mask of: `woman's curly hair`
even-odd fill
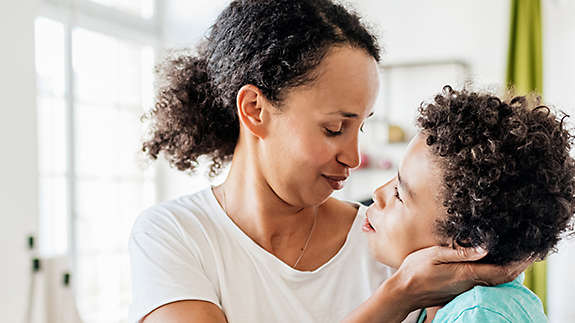
[[[435,159],[443,172],[441,198],[448,215],[438,222],[438,231],[441,235],[462,246],[482,246],[488,250],[488,255],[481,261],[501,265],[530,257],[543,258],[554,249],[561,236],[572,228],[572,217],[575,210],[575,162],[570,153],[573,136],[566,128],[564,122],[566,115],[559,115],[547,106],[539,105],[539,99],[523,96],[516,96],[506,102],[491,94],[456,90],[446,86],[441,94],[437,95],[432,103],[421,105],[417,122]]]
[[[282,96],[288,89],[307,84],[314,80],[314,71],[332,46],[345,45],[364,50],[379,62],[380,55],[376,39],[361,22],[359,16],[330,0],[235,0],[220,14],[203,43],[197,49],[196,56],[186,51],[174,52],[156,68],[158,83],[155,108],[146,117],[152,121],[148,137],[143,144],[143,151],[154,160],[162,151],[170,164],[180,170],[193,171],[198,165],[198,157],[203,156],[211,157],[210,175],[217,175],[223,163],[231,159],[239,134],[239,123],[236,113],[236,94],[244,84],[256,85],[268,99],[280,107]]]

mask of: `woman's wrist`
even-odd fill
[[[343,320],[346,323],[378,323],[382,322],[389,323],[402,322],[410,312],[410,305],[406,303],[404,285],[397,275],[393,275],[378,287],[374,294]]]
[[[382,312],[378,313],[380,318],[383,318],[377,322],[402,322],[412,310],[412,305],[409,301],[405,282],[401,279],[399,271],[388,279],[378,288],[374,294],[374,302]]]

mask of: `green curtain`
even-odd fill
[[[508,57],[506,79],[507,85],[515,90],[515,94],[525,94],[534,92],[541,95],[543,87],[542,62],[542,40],[541,5],[540,0],[511,0],[510,31],[510,37]],[[543,303],[546,312],[547,310],[546,294],[547,292],[546,276],[547,266],[545,261],[533,264],[526,272],[525,285],[540,297]]]
[[[511,0],[511,14],[510,37],[506,77],[507,85],[514,87],[518,94],[523,94],[534,92],[541,94],[542,90],[542,42],[541,19],[541,11],[540,0]]]

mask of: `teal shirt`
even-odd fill
[[[522,284],[524,279],[524,274],[520,274],[514,281],[496,286],[490,287],[477,286],[470,290],[458,296],[438,311],[434,317],[433,322],[506,322],[531,322],[538,323],[547,321],[542,304],[538,297]],[[422,311],[418,322],[423,322],[425,318],[425,311]]]

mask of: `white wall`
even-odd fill
[[[449,59],[453,58],[465,60],[471,64],[474,79],[479,86],[499,85],[504,80],[504,76],[508,37],[509,1],[493,0],[474,1],[444,0],[425,1],[413,0],[396,1],[390,0],[356,0],[352,2],[360,14],[373,24],[379,32],[381,43],[384,50],[383,62]]]
[[[30,265],[26,247],[26,235],[36,232],[38,210],[37,195],[37,154],[34,55],[34,28],[33,21],[38,0],[21,0],[16,3],[12,1],[0,1],[0,39],[1,43],[0,60],[0,97],[1,114],[0,121],[0,206],[0,264],[0,311],[3,322],[22,322],[24,312]]]
[[[165,0],[163,34],[165,46],[169,48],[176,47],[190,47],[197,43],[206,32],[217,16],[228,4],[229,0],[196,0],[192,1],[170,0]]]
[[[545,100],[551,104],[555,104],[562,109],[571,114],[575,114],[575,96],[572,94],[575,89],[575,83],[573,77],[575,71],[575,1],[566,1],[557,0],[553,1],[543,1],[543,5],[542,9],[543,13],[543,60],[544,80],[543,80]]]

